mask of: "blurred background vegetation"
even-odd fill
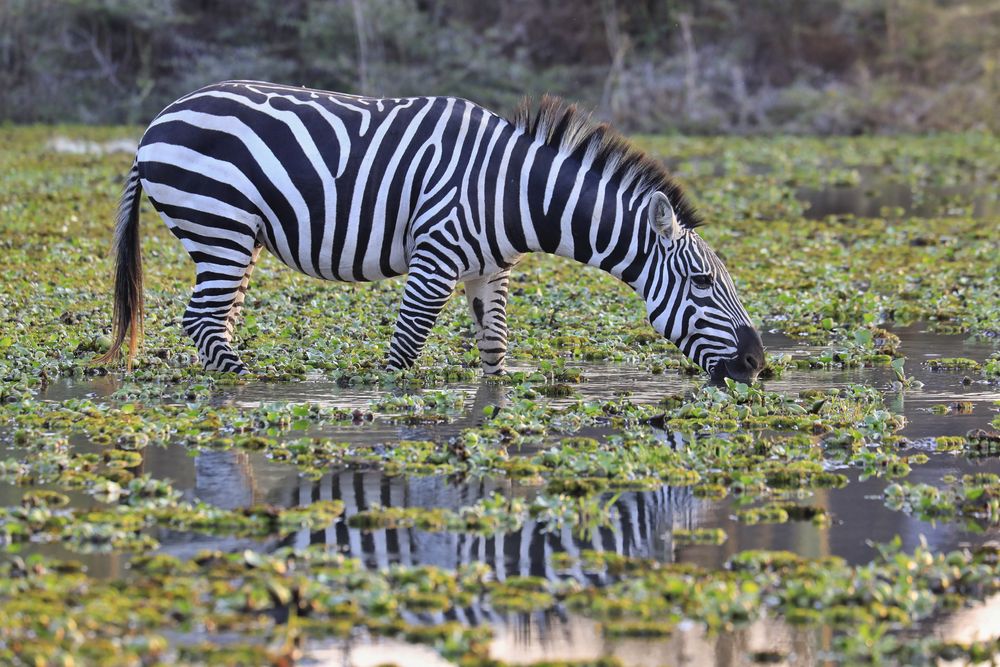
[[[500,111],[510,111],[522,96],[551,92],[576,100],[625,130],[634,132],[843,134],[977,129],[996,131],[1000,125],[1000,1],[981,0],[280,0],[0,0],[0,122],[146,123],[171,100],[202,85],[227,78],[260,79],[363,94],[395,96],[446,94],[463,96]]]

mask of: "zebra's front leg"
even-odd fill
[[[236,318],[241,308],[250,273],[259,254],[259,249],[255,249],[247,266],[230,266],[222,264],[198,264],[195,289],[182,320],[184,330],[194,340],[200,360],[206,370],[247,374],[247,369],[231,346],[231,341]]]
[[[423,348],[429,333],[442,309],[454,291],[457,280],[434,274],[428,266],[412,266],[406,280],[403,299],[387,358],[387,366],[389,370],[399,370],[411,367]]]
[[[465,280],[466,295],[470,312],[475,325],[475,335],[484,373],[488,375],[497,375],[505,372],[507,345],[507,327],[506,310],[510,270],[506,269],[493,275]]]

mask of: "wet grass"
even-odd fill
[[[983,540],[960,550],[880,545],[866,564],[776,551],[738,551],[709,567],[587,550],[553,553],[547,577],[512,575],[481,563],[450,569],[418,564],[370,568],[330,547],[280,547],[289,537],[342,526],[368,535],[392,529],[495,537],[537,526],[587,537],[620,525],[619,497],[668,487],[732,507],[730,522],[751,530],[786,523],[806,523],[825,534],[840,518],[815,501],[818,495],[874,480],[888,510],[988,537],[998,524],[997,416],[981,418],[981,403],[957,401],[927,408],[943,420],[972,415],[980,426],[959,436],[943,429],[923,447],[899,434],[906,421],[897,405],[920,392],[923,371],[950,375],[956,384],[996,385],[1000,354],[970,360],[946,348],[924,368],[891,330],[918,320],[937,331],[990,339],[1000,333],[998,217],[975,217],[973,202],[996,196],[1000,145],[990,136],[834,140],[639,139],[675,164],[710,222],[703,234],[726,259],[754,320],[812,346],[804,354],[772,354],[767,379],[825,369],[883,369],[886,382],[812,386],[794,391],[732,384],[713,388],[644,321],[642,302],[607,275],[547,256],[526,258],[512,282],[510,317],[514,372],[499,381],[480,379],[469,319],[460,303],[450,304],[433,332],[419,369],[395,374],[380,370],[403,285],[397,280],[362,286],[323,283],[295,274],[267,256],[255,272],[237,345],[254,374],[250,379],[203,373],[178,325],[194,272],[184,252],[146,206],[143,212],[148,314],[146,339],[133,374],[93,367],[88,360],[109,346],[111,217],[130,155],[54,154],[45,147],[51,128],[0,129],[0,244],[4,278],[0,299],[0,481],[18,500],[0,509],[0,661],[28,664],[55,662],[253,662],[295,659],[306,642],[367,634],[424,643],[462,664],[490,664],[491,626],[427,620],[476,604],[504,615],[565,611],[594,620],[607,638],[668,637],[686,620],[723,633],[771,615],[796,626],[831,628],[830,655],[839,659],[929,662],[941,657],[975,659],[996,654],[998,637],[964,644],[906,632],[996,593],[1000,574],[996,548]],[[261,502],[223,507],[192,498],[184,485],[144,470],[151,451],[168,445],[199,456],[214,452],[253,453],[316,480],[333,471],[376,471],[395,479],[497,480],[508,488],[451,506],[379,505],[350,508],[331,498],[283,508]],[[877,219],[835,216],[809,221],[796,192],[803,187],[856,187],[871,175],[908,187],[935,215],[921,219],[889,206]],[[103,581],[72,559],[41,558],[35,551],[51,543],[80,554],[130,555],[129,570]],[[642,393],[585,391],[599,360],[646,373]],[[370,392],[347,406],[280,398],[302,381]],[[671,530],[676,548],[723,550],[731,541],[720,527],[693,526]],[[239,547],[174,557],[163,542],[177,533],[240,540]],[[908,481],[914,470],[934,470],[927,453],[980,466],[974,471]],[[137,135],[128,129],[65,128],[57,131],[96,142]],[[90,395],[52,400],[53,391],[80,382]],[[466,390],[474,382],[500,396],[481,405]],[[941,187],[960,188],[946,201],[927,203]],[[259,384],[266,400],[238,399]],[[366,437],[368,430],[392,427],[393,437]],[[568,573],[587,573],[603,582],[586,584]]]

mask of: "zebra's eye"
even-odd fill
[[[711,287],[714,281],[712,274],[697,274],[690,277],[695,287],[702,289],[707,289]]]

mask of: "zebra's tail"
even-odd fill
[[[142,191],[136,160],[131,167],[119,205],[114,236],[115,271],[112,344],[106,353],[94,359],[95,364],[105,364],[116,360],[127,335],[128,339],[127,369],[131,370],[132,364],[143,329],[143,278],[139,229],[139,208]]]

